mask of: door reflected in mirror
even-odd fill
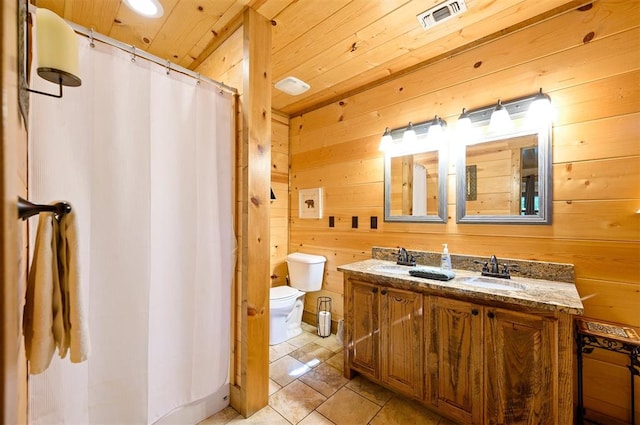
[[[446,160],[441,150],[406,155],[385,157],[385,221],[422,222],[446,222]]]
[[[437,214],[438,206],[438,157],[437,152],[427,152],[418,154],[395,157],[391,158],[391,183],[390,198],[392,215],[419,216],[425,216],[429,214]]]

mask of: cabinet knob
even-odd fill
[[[487,314],[488,318],[493,319],[495,316],[494,312],[490,311]]]
[[[386,289],[382,289],[381,292],[382,295],[386,295],[387,294],[387,290]]]
[[[372,291],[373,293],[377,293],[378,292],[378,288],[373,288]]]
[[[472,309],[471,312],[472,315],[477,316],[479,313],[480,312],[476,309]]]

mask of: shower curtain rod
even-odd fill
[[[87,37],[92,42],[96,40],[112,46],[136,56],[150,61],[169,69],[186,75],[201,81],[205,81],[215,85],[219,88],[233,94],[238,94],[237,89],[207,77],[164,59],[158,57],[136,47],[132,45],[128,45],[105,35],[98,33],[93,30],[76,24],[67,20],[64,21],[70,25],[73,30],[77,33]],[[29,12],[34,13],[37,8],[33,4],[28,4]]]

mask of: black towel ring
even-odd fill
[[[18,217],[23,220],[42,212],[53,212],[58,220],[60,218],[64,215],[71,212],[71,205],[65,202],[60,202],[53,205],[41,205],[32,203],[18,196]]]

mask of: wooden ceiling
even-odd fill
[[[418,22],[416,15],[442,2],[435,0],[160,0],[166,13],[159,19],[146,19],[135,14],[119,0],[31,0],[36,6],[50,9],[66,19],[194,70],[227,33],[239,23],[244,7],[252,7],[272,22],[273,34],[272,49],[273,83],[288,76],[294,76],[310,84],[311,89],[302,95],[292,97],[273,88],[272,107],[288,115],[294,115],[340,99],[357,91],[433,61],[445,59],[470,46],[481,43],[532,23],[580,6],[588,1],[560,0],[465,0],[468,10],[425,31]],[[516,50],[527,46],[513,46]]]

